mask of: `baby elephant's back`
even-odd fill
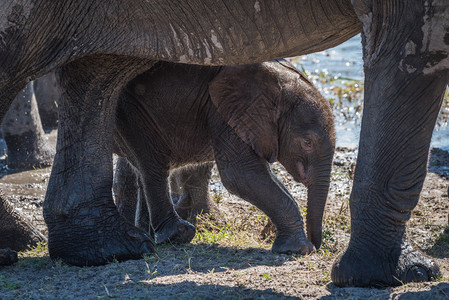
[[[161,139],[161,143],[168,147],[174,160],[188,157],[201,161],[200,157],[204,157],[205,152],[211,152],[207,118],[210,114],[212,104],[209,99],[209,83],[219,71],[220,67],[207,67],[192,65],[177,64],[164,62],[158,62],[153,68],[133,79],[121,93],[118,105],[118,116],[128,118],[138,131],[153,131]]]

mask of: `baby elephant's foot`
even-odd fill
[[[195,226],[188,222],[178,217],[164,222],[155,230],[155,242],[158,244],[169,242],[174,243],[187,243],[191,241],[195,235],[196,230]]]
[[[294,253],[303,255],[311,253],[314,249],[313,244],[306,238],[304,234],[302,235],[297,233],[293,234],[281,233],[278,232],[276,236],[275,240],[272,246],[272,251],[276,253],[286,254],[290,254]]]

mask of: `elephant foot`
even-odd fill
[[[286,233],[277,233],[275,240],[272,246],[272,250],[274,253],[287,254],[298,254],[305,255],[311,253],[314,249],[313,244],[303,235],[296,233],[284,234]]]
[[[164,222],[155,229],[155,242],[158,244],[169,242],[174,243],[187,243],[191,241],[195,235],[196,231],[195,226],[188,222],[177,217]]]
[[[17,252],[9,249],[0,249],[0,266],[6,266],[11,265],[17,262],[18,260],[18,256]]]
[[[348,248],[334,263],[332,270],[332,281],[338,286],[378,287],[397,286],[412,282],[419,282],[428,281],[437,278],[440,274],[439,268],[437,264],[419,251],[413,249],[406,239],[402,246],[395,249],[385,249],[380,246],[374,247],[367,247],[364,249],[356,248],[350,243]]]
[[[55,153],[55,149],[44,140],[36,141],[37,138],[33,132],[28,132],[21,135],[5,136],[8,147],[8,167],[11,169],[25,169],[42,168],[51,166]]]
[[[128,223],[114,208],[112,209],[92,212],[91,210],[83,212],[84,216],[73,214],[64,215],[66,218],[60,217],[51,221],[47,221],[49,232],[48,246],[51,259],[59,259],[68,264],[78,266],[88,266],[103,265],[115,260],[122,261],[132,259],[140,259],[145,254],[154,252],[154,245],[150,236],[144,231]]]

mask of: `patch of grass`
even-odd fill
[[[144,260],[147,264],[157,264],[160,260],[160,258],[158,254],[156,253],[152,253],[154,254],[144,254],[143,258]]]
[[[440,276],[434,279],[434,281],[439,282],[444,282],[449,280],[449,278],[446,278],[441,275]]]
[[[216,243],[230,237],[233,233],[234,229],[231,225],[227,224],[221,226],[216,224],[211,220],[210,216],[204,214],[197,217],[197,233],[193,241],[195,243],[201,242],[208,243]]]
[[[330,272],[322,270],[322,275],[325,277],[321,280],[321,284],[324,285],[328,284],[331,280],[331,276]]]
[[[342,214],[337,214],[339,215],[335,215],[325,216],[325,217],[323,221],[323,224],[330,229],[334,231],[337,229],[342,230],[346,232],[350,232],[350,226],[351,226],[350,222],[350,218],[348,215]]]
[[[193,255],[192,254],[190,250],[190,249],[183,248],[184,256],[183,261],[184,259],[184,265],[186,269],[190,272],[191,270],[191,263]]]
[[[250,214],[240,220],[233,218],[229,218],[224,221],[217,221],[211,214],[202,214],[197,217],[197,232],[192,242],[194,244],[204,243],[207,244],[216,244],[221,246],[240,247],[246,247],[267,248],[271,247],[271,241],[261,235],[262,230],[266,224],[268,219],[265,215],[261,215],[256,208],[252,208]]]
[[[449,227],[446,227],[446,228],[445,232],[441,233],[441,234],[435,243],[436,244],[440,244],[444,243],[449,244],[449,232],[448,234]]]
[[[46,256],[47,257],[25,257],[20,259],[17,264],[19,268],[20,267],[32,267],[40,269],[43,268],[47,268],[51,261],[50,257]]]
[[[323,230],[322,235],[322,245],[320,249],[319,250],[320,254],[326,256],[332,256],[338,252],[337,244],[336,240],[334,236],[334,233],[328,230]]]
[[[49,255],[48,250],[48,246],[46,242],[38,242],[36,246],[32,248],[18,253],[19,257],[19,258],[28,257],[41,257]]]
[[[8,281],[4,275],[0,275],[0,288],[8,290],[15,290],[20,288],[21,286],[20,282],[16,281],[17,282],[12,282]]]
[[[425,252],[430,255],[434,257],[448,257],[449,255],[449,226],[447,226],[444,231],[440,234],[431,247],[424,249]]]
[[[150,279],[155,278],[158,272],[157,268],[157,264],[158,263],[151,265],[147,263],[146,262],[147,271],[147,275],[149,276],[149,280]]]
[[[154,254],[146,254],[142,257],[145,263],[146,269],[145,271],[147,276],[148,276],[148,280],[150,280],[158,276],[158,263],[162,260],[158,254],[156,253],[152,253]]]
[[[220,204],[221,203],[223,199],[223,195],[218,193],[214,193],[212,198],[213,200],[216,204]]]
[[[43,242],[38,242],[35,247],[18,253],[19,260],[17,265],[20,267],[32,267],[41,268],[46,267],[51,260],[50,260],[48,251],[48,247],[47,243]]]

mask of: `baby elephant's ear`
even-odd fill
[[[257,64],[246,66],[233,66],[225,67],[209,85],[209,90],[211,98],[218,112],[244,142],[251,146],[256,153],[270,162],[274,162],[277,158],[278,150],[278,122],[280,110],[281,90],[278,74],[274,70],[269,68],[264,64]]]

